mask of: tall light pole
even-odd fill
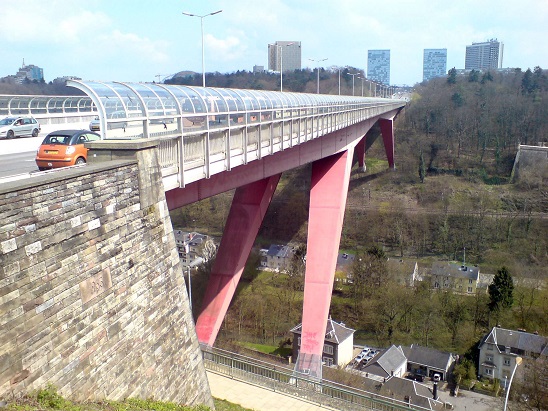
[[[201,24],[201,31],[202,51],[202,86],[205,87],[205,68],[204,47],[204,40],[203,23],[203,19],[208,16],[214,15],[222,12],[222,10],[219,10],[214,12],[206,14],[207,15],[197,15],[185,12],[182,12],[183,15],[200,18]]]
[[[341,70],[346,68],[349,66],[342,67],[334,66],[330,67],[333,69],[337,69],[338,71],[338,94],[341,95]]]
[[[515,365],[512,372],[508,386],[506,389],[506,395],[505,399],[504,408],[503,410],[505,411],[507,410],[507,406],[509,395],[510,389],[517,367],[521,364],[522,360],[522,358],[520,357],[516,357],[515,361]]]
[[[356,78],[361,79],[361,95],[363,98],[364,94],[364,82],[365,78],[363,77],[358,77]]]
[[[361,73],[347,73],[347,74],[352,76],[352,91],[353,91],[352,95],[354,96],[354,82],[355,76],[359,75]]]
[[[319,64],[317,67],[317,94],[319,94]],[[318,63],[328,60],[328,58],[323,58],[325,59],[308,59],[311,61]]]

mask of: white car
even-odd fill
[[[40,124],[32,117],[24,116],[18,117],[12,116],[14,117],[7,117],[1,120],[0,121],[0,138],[12,138],[27,135],[37,137],[41,129]]]
[[[96,132],[100,130],[100,121],[98,116],[97,116],[90,122],[89,127],[90,131],[92,131]]]

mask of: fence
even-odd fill
[[[293,396],[322,406],[353,411],[371,410],[380,411],[414,410],[421,411],[427,409],[373,393],[362,391],[328,381],[315,381],[288,368],[267,363],[238,354],[211,347],[202,346],[203,361],[206,369],[228,377],[259,386],[287,395]]]

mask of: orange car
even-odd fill
[[[85,142],[101,140],[100,134],[85,130],[59,130],[48,134],[43,141],[37,152],[35,161],[40,171],[48,169],[84,164],[87,162],[87,155],[88,149],[83,146]]]

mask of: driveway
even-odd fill
[[[503,403],[503,399],[489,396],[471,391],[460,390],[457,397],[451,397],[448,390],[441,390],[438,392],[440,401],[452,403],[455,411],[490,411],[502,409]]]

